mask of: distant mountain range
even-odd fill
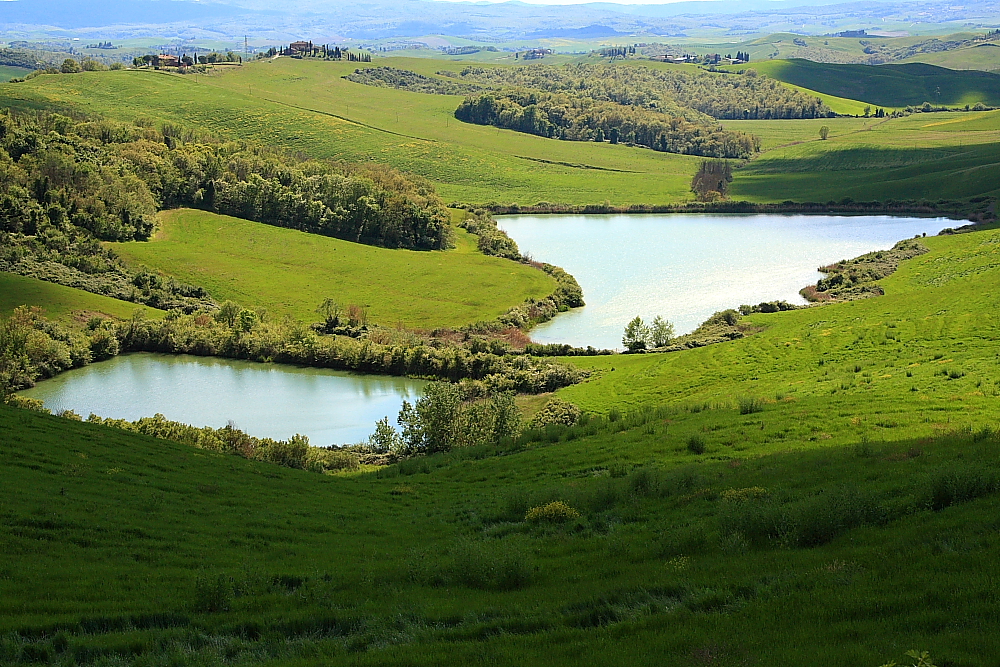
[[[1000,25],[1000,2],[977,0],[959,6],[949,2],[914,0],[880,0],[832,4],[823,0],[741,0],[737,3],[712,0],[654,5],[622,5],[610,3],[553,6],[508,2],[499,3],[441,2],[430,0],[376,0],[354,3],[325,0],[294,0],[277,5],[271,0],[104,0],[95,4],[74,0],[4,0],[0,2],[0,34],[7,39],[37,34],[119,39],[142,36],[237,39],[248,33],[257,39],[286,40],[303,37],[319,40],[353,39],[372,40],[440,35],[468,38],[479,41],[509,41],[559,38],[596,39],[638,34],[656,36],[739,35],[782,31],[821,34],[847,28],[906,27],[913,31],[942,26],[958,29]]]

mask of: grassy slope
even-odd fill
[[[885,438],[923,435],[940,423],[985,423],[996,417],[1000,382],[994,351],[998,331],[996,319],[990,315],[1000,304],[1000,231],[995,230],[923,240],[932,252],[905,262],[895,274],[881,282],[887,294],[883,297],[775,315],[754,315],[749,320],[766,328],[765,332],[728,344],[707,347],[681,354],[578,359],[573,363],[597,370],[598,379],[565,389],[560,394],[589,410],[606,411],[613,405],[635,407],[677,401],[732,401],[740,394],[791,401],[789,409],[801,409],[799,423],[784,425],[798,442],[806,442],[820,430],[845,444],[868,432]],[[950,379],[941,373],[947,369],[966,373],[961,379]],[[845,418],[858,416],[857,424]]]
[[[1000,231],[926,240],[933,252],[909,262],[885,284],[887,297],[755,318],[769,329],[750,339],[675,354],[574,360],[603,370],[595,380],[562,393],[591,409],[715,402],[716,407],[677,410],[648,422],[576,437],[503,457],[430,459],[400,477],[321,477],[0,407],[0,469],[10,494],[0,512],[6,559],[0,567],[0,634],[6,659],[30,643],[33,655],[60,650],[91,659],[172,653],[176,665],[226,658],[230,664],[275,657],[273,664],[431,664],[475,662],[560,665],[657,664],[810,664],[818,654],[838,664],[879,665],[912,648],[929,650],[939,664],[988,665],[1000,651],[993,567],[999,552],[996,495],[934,513],[921,508],[933,476],[958,464],[998,466],[997,444],[942,437],[945,431],[997,422],[996,352]],[[716,526],[735,509],[717,496],[722,490],[762,486],[783,502],[873,495],[914,510],[883,526],[853,529],[815,548],[749,548],[723,538]],[[469,541],[488,550],[525,549],[534,572],[529,586],[509,593],[420,583]],[[533,503],[557,497],[590,511],[578,529],[527,529],[519,523],[492,523],[518,495]],[[198,611],[196,581],[230,576],[241,591],[222,612]],[[641,470],[622,479],[620,496],[601,495],[617,481],[594,473],[619,465],[650,462],[667,473],[652,492]],[[736,393],[791,396],[744,416],[727,404]],[[692,455],[685,445],[695,435],[706,441],[706,455]],[[966,376],[947,380],[940,370],[963,370]]]
[[[505,130],[460,123],[452,115],[462,98],[374,88],[342,80],[357,64],[281,59],[250,64],[213,77],[192,77],[132,71],[41,77],[22,84],[0,86],[0,98],[15,104],[68,104],[86,111],[129,119],[143,115],[204,128],[223,136],[249,138],[318,156],[350,160],[374,159],[433,179],[445,199],[467,201],[596,203],[609,199],[616,203],[658,203],[690,198],[689,179],[700,162],[697,158],[659,153],[645,149],[580,142],[563,142]],[[384,58],[376,64],[412,69],[430,75],[449,64],[437,60]]]
[[[85,319],[98,313],[119,318],[128,318],[137,310],[144,312],[147,317],[157,318],[163,316],[163,312],[143,305],[135,304],[32,278],[0,272],[0,315],[7,315],[15,308],[22,305],[43,307],[46,317],[63,321]]]
[[[921,63],[893,64],[875,66],[830,64],[797,59],[793,60],[773,60],[753,64],[762,73],[782,81],[839,97],[863,101],[872,104],[887,107],[918,106],[928,101],[935,105],[955,106],[982,102],[991,106],[1000,105],[1000,75],[977,71],[956,71]]]
[[[689,180],[702,159],[607,144],[560,141],[456,122],[451,115],[460,98],[366,87],[340,78],[355,68],[350,64],[279,59],[232,69],[222,75],[195,78],[151,72],[128,71],[40,77],[22,84],[0,85],[0,100],[21,106],[64,105],[127,119],[143,115],[206,128],[220,135],[251,138],[313,155],[353,160],[373,159],[430,177],[449,200],[477,202],[638,203],[654,204],[690,200]],[[756,201],[828,201],[850,196],[856,199],[948,198],[977,196],[994,190],[1000,123],[974,116],[961,117],[970,124],[935,131],[938,122],[956,118],[915,116],[883,123],[870,133],[848,134],[866,127],[865,119],[830,119],[826,121],[726,121],[725,126],[760,133],[766,148],[797,142],[805,143],[768,152],[738,173],[732,195]],[[385,58],[376,63],[407,68],[429,75],[448,65],[440,60]],[[812,142],[822,124],[830,124],[835,141]],[[800,61],[754,63],[762,67],[797,67]],[[842,110],[861,111],[849,101],[839,100]],[[958,78],[979,73],[951,73]],[[806,74],[818,63],[803,66]]]
[[[859,127],[856,123],[840,124],[838,118],[826,123],[798,121],[787,145],[765,152],[737,173],[731,189],[731,196],[756,201],[840,201],[844,196],[859,200],[968,198],[1000,192],[1000,112],[921,114],[880,122],[870,119]],[[820,124],[831,126],[830,140],[820,141],[817,133],[809,137],[806,130],[817,132]],[[740,121],[726,124],[730,127],[744,127],[749,131],[767,132],[767,127]]]
[[[20,78],[33,71],[25,68],[0,65],[0,82],[6,82],[13,78]]]
[[[422,252],[379,248],[194,210],[178,210],[161,213],[161,228],[153,242],[114,244],[115,251],[130,261],[147,265],[188,282],[205,287],[216,300],[230,299],[251,307],[260,307],[308,322],[317,321],[316,307],[326,298],[332,298],[343,306],[352,303],[369,306],[371,321],[391,326],[401,322],[408,327],[425,328],[460,325],[493,318],[530,297],[540,298],[552,292],[556,283],[541,271],[514,262],[482,255],[475,248],[475,238],[457,229],[457,249],[444,252]]]
[[[966,48],[934,53],[919,54],[908,58],[903,62],[919,62],[957,70],[978,70],[1000,72],[1000,45],[993,43],[988,43]]]

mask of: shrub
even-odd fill
[[[545,505],[534,507],[528,510],[525,516],[525,520],[530,523],[562,523],[579,518],[581,516],[579,512],[562,501],[554,501]]]
[[[31,410],[46,413],[50,411],[44,407],[44,403],[40,400],[21,396],[16,394],[10,394],[5,398],[5,403],[12,407]]]
[[[581,415],[580,407],[558,398],[553,397],[535,414],[529,424],[529,428],[536,429],[540,428],[553,424],[559,424],[567,426],[572,426],[577,423]]]
[[[768,495],[767,489],[757,486],[744,488],[730,489],[723,491],[721,495],[722,499],[731,502],[746,502],[764,497]]]
[[[706,450],[705,440],[699,435],[695,434],[695,435],[690,436],[687,442],[687,449],[691,452],[698,455],[704,454]]]
[[[223,574],[199,576],[196,580],[194,607],[195,611],[209,613],[228,611],[231,604],[233,593],[232,581]]]
[[[952,505],[970,501],[995,492],[1000,491],[1000,481],[995,472],[976,468],[967,464],[963,466],[957,466],[939,473],[932,478],[930,485],[930,497],[927,504],[936,512]]]
[[[738,397],[739,414],[745,415],[762,412],[764,408],[764,402],[761,398],[747,397]]]

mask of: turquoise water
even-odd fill
[[[399,377],[351,374],[337,371],[203,357],[141,353],[120,356],[45,380],[21,395],[42,400],[52,411],[71,409],[86,418],[89,414],[133,420],[162,413],[169,419],[197,426],[224,427],[229,421],[254,436],[286,439],[297,433],[308,436],[312,445],[349,444],[367,438],[377,421],[387,415],[394,424],[403,399],[415,401],[426,382]]]
[[[943,218],[913,218],[886,216],[722,215],[645,215],[500,216],[499,224],[530,256],[562,267],[575,276],[583,290],[587,306],[560,315],[530,332],[535,341],[620,349],[623,326],[637,314],[648,322],[658,314],[673,322],[678,334],[690,332],[715,311],[772,300],[806,303],[797,292],[821,277],[817,267],[879,249],[889,249],[897,240],[925,233],[929,236],[957,223]]]

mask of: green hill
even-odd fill
[[[989,666],[1000,651],[994,564],[999,556],[1000,465],[996,311],[1000,278],[993,251],[1000,239],[996,230],[925,239],[929,252],[905,263],[883,283],[885,297],[750,318],[761,332],[737,341],[677,353],[574,359],[596,371],[588,382],[559,392],[592,412],[586,424],[536,433],[503,451],[462,448],[361,474],[323,476],[0,406],[0,468],[6,493],[0,511],[0,660],[3,664],[234,665],[426,665],[480,663],[533,665],[810,664],[818,655],[835,664],[882,665],[912,649],[929,651],[936,664]],[[556,501],[543,517],[529,522],[526,511]]]
[[[894,108],[919,105],[929,101],[932,105],[961,106],[982,103],[989,106],[1000,106],[1000,75],[978,71],[957,71],[922,63],[890,64],[877,66],[821,63],[798,59],[756,62],[752,66],[762,73],[782,81],[833,96],[862,101],[878,106]]]
[[[134,264],[148,266],[180,279],[202,285],[218,301],[226,300],[311,322],[318,320],[317,307],[325,298],[332,298],[344,307],[348,304],[368,305],[371,320],[386,327],[400,323],[413,328],[455,327],[481,320],[493,319],[530,298],[540,299],[554,291],[555,281],[540,270],[508,260],[482,255],[476,248],[475,237],[456,228],[457,248],[447,251],[415,251],[379,248],[200,211],[180,209],[159,214],[159,231],[153,241],[113,244],[114,251]]]
[[[757,201],[839,201],[847,196],[859,201],[967,199],[1000,195],[1000,111],[964,113],[919,113],[885,121],[874,119],[833,119],[838,122],[800,121],[792,127],[771,126],[749,121],[730,122],[751,132],[760,132],[769,150],[737,171],[730,191],[733,198]],[[830,127],[829,140],[819,140],[818,129],[823,123]]]
[[[955,70],[982,70],[1000,74],[1000,44],[988,43],[967,48],[945,51],[937,53],[920,54],[909,58],[904,62],[919,62]]]
[[[6,316],[16,307],[24,305],[42,307],[47,318],[68,321],[84,321],[91,316],[102,315],[124,319],[132,316],[135,311],[141,311],[148,317],[155,319],[164,316],[164,312],[139,304],[131,303],[36,279],[8,273],[0,272],[0,315]]]

